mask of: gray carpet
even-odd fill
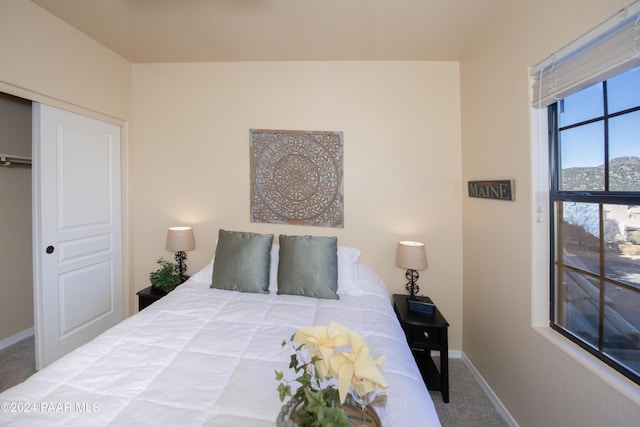
[[[8,347],[0,351],[0,392],[22,382],[35,373],[35,352],[34,337],[31,336]]]
[[[440,391],[429,391],[443,427],[509,427],[508,423],[504,420],[462,359],[449,359],[449,387],[450,403],[444,403]],[[437,357],[433,359],[437,363]]]
[[[506,427],[510,426],[501,417],[465,363],[460,359],[450,359],[449,363],[450,397],[450,403],[444,403],[440,391],[430,391],[431,396],[443,427]],[[32,336],[0,351],[0,392],[22,382],[35,372],[35,361],[34,340]]]

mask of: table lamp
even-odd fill
[[[396,265],[402,268],[406,268],[406,278],[410,281],[405,285],[410,294],[409,298],[413,300],[416,299],[416,295],[419,291],[419,287],[416,283],[419,277],[418,270],[423,270],[427,268],[427,262],[426,251],[424,243],[412,241],[400,241],[398,243],[396,257]]]
[[[183,277],[187,277],[184,274],[187,268],[185,261],[187,257],[186,252],[191,251],[195,249],[195,241],[193,231],[191,227],[170,227],[168,230],[166,244],[166,249],[175,253],[175,258],[177,265],[179,274]]]

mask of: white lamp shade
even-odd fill
[[[195,241],[193,231],[191,227],[172,227],[168,229],[166,244],[166,249],[173,252],[184,251],[184,252],[191,251],[195,249]]]
[[[396,261],[396,265],[402,268],[414,270],[423,270],[427,268],[427,264],[426,249],[424,243],[411,241],[400,241],[397,246]]]

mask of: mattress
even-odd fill
[[[358,281],[363,291],[356,295],[341,295],[339,300],[319,299],[293,295],[258,294],[212,289],[203,275],[196,275],[165,297],[52,364],[22,383],[0,394],[0,425],[19,426],[239,426],[273,426],[283,403],[279,401],[274,371],[287,371],[291,349],[280,345],[300,327],[339,323],[362,335],[370,347],[371,355],[387,354],[383,373],[388,383],[386,407],[377,409],[384,426],[440,426],[438,417],[392,308],[386,285],[370,267],[358,263]]]

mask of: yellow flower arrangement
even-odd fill
[[[345,403],[351,386],[360,396],[378,389],[387,389],[388,385],[381,372],[386,356],[381,355],[371,359],[369,347],[360,335],[333,321],[329,326],[313,326],[298,329],[289,341],[296,352],[291,356],[290,367],[297,373],[303,373],[294,380],[300,383],[298,390],[292,397],[290,383],[284,380],[284,374],[276,370],[276,380],[283,381],[278,388],[281,402],[289,395],[294,405],[301,405],[303,426],[307,422],[321,422],[313,425],[342,425],[336,420],[347,417],[339,406]],[[333,385],[323,385],[324,381],[334,377],[338,383],[337,394]],[[309,352],[310,361],[305,361],[301,353],[302,348]],[[287,345],[287,341],[283,341],[282,346]],[[322,419],[328,422],[323,424]]]
[[[315,368],[320,379],[331,377],[338,379],[340,403],[344,403],[350,385],[353,385],[359,394],[369,393],[377,388],[386,389],[388,386],[380,371],[386,359],[385,354],[372,359],[369,355],[369,347],[360,335],[339,324],[332,322],[328,327],[316,326],[299,329],[294,336],[293,341],[308,349],[312,357],[316,356]]]

